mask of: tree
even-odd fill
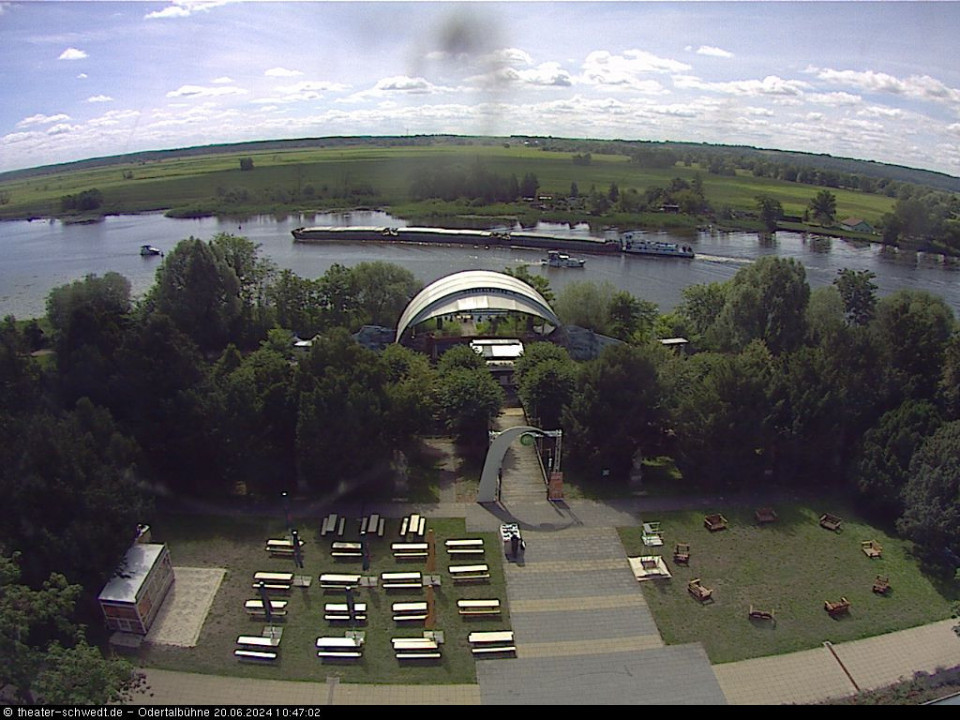
[[[724,305],[711,329],[710,340],[723,349],[740,350],[754,340],[762,340],[774,355],[789,352],[801,344],[805,334],[805,313],[810,294],[803,265],[796,260],[765,256],[739,271],[727,285]]]
[[[526,173],[523,178],[520,184],[520,191],[521,197],[529,197],[536,198],[539,187],[539,182],[536,175],[532,173]]]
[[[274,262],[259,257],[259,245],[244,237],[219,232],[210,242],[211,247],[216,255],[233,271],[239,284],[239,296],[242,304],[240,313],[237,319],[239,326],[232,334],[236,339],[247,335],[247,345],[262,338],[270,324],[265,315],[267,304],[267,290],[271,277],[276,270]]]
[[[764,226],[768,232],[775,232],[784,214],[782,204],[777,200],[769,196],[761,195],[756,198],[757,202],[760,219]]]
[[[563,410],[571,403],[576,387],[577,367],[565,349],[548,342],[536,342],[526,346],[524,354],[515,364],[515,374],[518,394],[529,417],[539,418],[540,426],[546,428],[556,428],[560,426]]]
[[[204,351],[223,349],[231,340],[236,322],[242,313],[241,284],[233,268],[207,242],[191,237],[180,242],[167,256],[164,263],[157,269],[157,279],[148,299],[157,309],[170,317],[181,331],[193,340]]]
[[[660,347],[637,347],[623,344],[607,347],[598,358],[583,365],[572,400],[563,412],[562,422],[573,462],[599,476],[601,469],[608,469],[615,480],[626,480],[636,453],[650,454],[660,443],[664,426],[662,387],[659,376],[658,366],[662,359]]]
[[[835,222],[837,209],[836,200],[836,196],[831,192],[825,188],[820,190],[810,201],[808,206],[814,218],[823,226],[831,226]]]
[[[37,591],[20,583],[19,556],[15,554],[11,557],[0,556],[0,687],[12,688],[18,701],[27,704],[103,704],[124,702],[142,682],[142,676],[130,663],[118,658],[105,658],[98,649],[87,644],[82,629],[72,623],[72,617],[82,589],[77,585],[70,585],[62,575],[52,573]]]
[[[883,359],[889,388],[899,398],[931,399],[935,397],[941,375],[946,347],[954,330],[955,322],[952,310],[942,298],[924,291],[901,290],[881,299],[877,304],[876,317],[871,327],[877,338],[879,351]]]
[[[948,550],[955,555],[960,555],[960,421],[953,421],[942,426],[920,446],[910,461],[909,478],[903,494],[905,510],[897,525],[898,529],[921,546],[929,557],[940,557],[943,551]]]
[[[351,328],[358,309],[358,303],[356,279],[351,269],[339,264],[334,264],[318,280],[318,292],[322,314],[324,328],[338,327]]]
[[[910,477],[909,468],[913,456],[922,443],[937,430],[941,421],[934,406],[928,402],[908,400],[897,408],[882,415],[876,425],[865,434],[859,461],[854,469],[853,478],[866,502],[883,513],[888,520],[895,520],[903,511],[903,491]]]
[[[636,298],[625,291],[621,291],[614,294],[610,301],[608,310],[609,320],[609,330],[613,337],[626,341],[645,340],[650,338],[655,323],[658,316],[658,308],[654,303]]]
[[[241,158],[239,162],[241,171],[252,171],[254,168],[254,160],[250,157],[244,157],[246,158]]]
[[[524,281],[540,294],[547,302],[548,304],[552,304],[555,298],[548,279],[542,275],[537,275],[531,274],[528,265],[518,265],[514,267],[505,267],[503,272],[508,275]]]
[[[504,398],[503,391],[486,367],[473,369],[461,366],[453,366],[440,372],[436,390],[437,406],[447,427],[462,439],[478,442],[485,439],[487,430],[492,420],[499,414]]]
[[[558,316],[565,324],[583,327],[604,334],[609,332],[610,319],[609,314],[611,300],[617,291],[614,285],[607,281],[601,284],[588,281],[576,281],[567,285],[560,294],[553,306]]]
[[[387,378],[386,390],[389,400],[389,417],[386,424],[391,437],[395,443],[403,443],[409,440],[415,435],[429,430],[436,411],[436,404],[433,392],[436,382],[436,374],[425,355],[393,342],[382,352],[381,359],[386,366]]]
[[[877,276],[872,271],[866,270],[855,271],[847,268],[838,270],[838,275],[833,284],[838,288],[844,304],[845,312],[848,321],[861,326],[866,325],[873,319],[877,303],[876,295],[877,285],[871,281]]]
[[[467,344],[458,344],[445,351],[440,357],[437,364],[437,370],[441,375],[457,369],[481,370],[486,371],[485,361],[482,356],[475,351]]]
[[[359,263],[352,270],[354,285],[356,289],[358,309],[363,315],[364,323],[383,326],[395,326],[406,306],[422,286],[410,271],[400,266],[381,261]]]

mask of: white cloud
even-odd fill
[[[49,135],[60,135],[74,132],[80,129],[80,126],[65,123],[61,123],[52,126],[45,131]]]
[[[87,79],[88,77],[89,76],[85,73],[81,73],[76,76],[78,80],[79,79]]]
[[[100,94],[100,95],[91,96],[87,98],[86,103],[94,103],[109,102],[114,101],[112,97]]]
[[[231,84],[234,82],[232,78],[225,76],[220,77],[216,78],[211,81],[215,84]]]
[[[27,127],[31,125],[42,125],[61,122],[70,119],[70,116],[62,113],[49,116],[41,114],[37,114],[23,119],[16,124],[16,127],[20,128]]]
[[[949,125],[946,127],[948,131],[960,137],[960,123],[953,123]]]
[[[714,46],[702,45],[696,50],[697,54],[706,56],[722,58],[730,58],[734,57],[733,53]]]
[[[227,4],[238,0],[171,0],[171,4],[161,10],[148,13],[143,17],[146,19],[164,19],[188,17],[192,14],[198,12],[205,12],[213,8]]]
[[[943,101],[960,104],[960,89],[952,88],[940,81],[928,75],[913,75],[903,79],[885,73],[872,71],[837,70],[826,68],[818,68],[810,66],[806,71],[815,75],[819,79],[829,83],[852,86],[868,92],[885,93],[931,101]]]
[[[71,47],[62,52],[58,58],[58,60],[78,60],[88,58],[87,52]]]
[[[293,70],[281,67],[275,67],[265,71],[263,75],[270,77],[293,77],[302,76],[303,72],[297,70]]]
[[[170,91],[166,93],[166,97],[170,98],[183,97],[205,97],[246,94],[248,91],[234,87],[211,87],[192,85],[184,85],[176,90]]]
[[[804,99],[810,102],[818,104],[837,106],[847,106],[861,103],[862,99],[859,95],[855,95],[844,92],[830,92],[828,93],[809,93],[804,96]]]
[[[375,84],[375,90],[383,92],[399,92],[417,94],[425,94],[430,93],[437,87],[420,76],[415,78],[403,75],[404,76],[396,76],[382,79]]]
[[[642,50],[629,50],[620,55],[614,55],[607,51],[592,51],[585,59],[582,66],[582,77],[584,82],[591,84],[629,87],[645,91],[660,91],[659,83],[639,80],[639,76],[652,73],[677,73],[689,70],[690,66],[674,60],[662,58]]]
[[[761,80],[746,80],[719,82],[708,82],[694,76],[684,75],[677,75],[672,78],[674,86],[681,89],[706,90],[726,94],[745,96],[800,96],[809,84],[802,81],[786,80],[774,75],[767,76]]]

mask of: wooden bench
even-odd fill
[[[488,565],[484,564],[476,565],[450,566],[448,570],[455,583],[462,582],[470,582],[487,581],[490,577]]]
[[[267,583],[284,584],[289,585],[293,583],[294,579],[294,573],[290,572],[256,572],[253,577],[254,581],[263,581]]]
[[[240,649],[244,650],[265,651],[271,651],[276,652],[279,646],[280,639],[276,637],[264,636],[246,636],[242,635],[237,638],[236,643]]]
[[[697,600],[702,603],[712,599],[712,589],[703,586],[701,579],[698,578],[690,580],[688,584],[688,592]]]
[[[824,610],[832,617],[834,617],[849,613],[850,603],[845,597],[841,597],[838,602],[824,601]]]
[[[347,603],[326,603],[324,609],[324,619],[331,622],[349,622],[351,619]],[[354,619],[358,622],[365,622],[367,618],[366,613],[367,607],[365,603],[354,603]]]
[[[772,507],[765,507],[755,510],[755,518],[758,524],[766,524],[774,522],[778,519],[777,513],[775,511]]]
[[[392,543],[391,548],[396,560],[409,560],[426,559],[428,555],[428,543]]]
[[[325,536],[329,533],[335,532],[339,518],[337,514],[333,513],[324,518],[321,525],[321,536]]]
[[[277,660],[278,654],[276,651],[252,650],[242,648],[234,649],[234,655],[241,661],[252,662],[271,663]]]
[[[361,575],[343,574],[321,574],[319,577],[321,590],[345,590],[348,588],[353,588],[359,585],[361,581]]]
[[[820,526],[834,532],[840,532],[842,529],[842,519],[837,516],[826,513],[820,516],[819,521]]]
[[[438,642],[433,638],[421,637],[423,638],[392,638],[391,642],[395,655],[398,660],[416,660],[429,659],[433,660],[442,658]]]
[[[690,545],[686,543],[677,543],[673,554],[674,562],[680,565],[688,565],[690,557]]]
[[[726,529],[727,527],[727,519],[721,514],[711,514],[704,517],[704,526],[708,531],[713,532]]]
[[[422,576],[420,572],[401,573],[385,572],[380,575],[381,585],[384,589],[413,589],[422,590],[423,584]]]
[[[293,540],[289,539],[281,539],[275,538],[266,540],[265,550],[272,556],[277,556],[292,557],[294,554],[294,547]],[[301,551],[303,551],[304,541],[300,540],[299,544]]]
[[[483,555],[485,551],[483,539],[452,539],[445,542],[445,547],[449,555]]]
[[[754,620],[766,620],[775,622],[774,611],[766,611],[755,609],[752,603],[749,608],[748,615],[749,619]]]
[[[266,610],[263,601],[258,599],[254,599],[245,601],[245,610],[249,615],[257,617],[266,617]],[[278,601],[270,600],[270,613],[271,617],[282,617],[286,615],[287,611],[287,601]]]
[[[878,575],[875,580],[872,587],[873,592],[881,595],[885,595],[892,589],[890,583],[889,577],[882,577]]]
[[[331,557],[339,560],[346,559],[358,560],[363,558],[362,544],[358,542],[348,542],[336,541],[331,544]]]
[[[318,637],[316,641],[317,657],[328,659],[359,659],[362,655],[363,638],[353,637]]]
[[[282,594],[289,593],[293,585],[289,583],[269,583],[263,582],[262,587],[260,582],[252,582],[252,589],[260,590],[261,588],[269,593],[278,593]]]
[[[369,516],[361,519],[360,530],[361,535],[366,534],[375,534],[379,537],[383,537],[385,525],[385,519],[378,514],[372,514]]]
[[[428,604],[425,602],[398,602],[392,604],[393,620],[396,622],[422,622],[426,620],[428,616]]]
[[[878,558],[882,557],[882,546],[875,540],[861,542],[861,549],[868,558]]]
[[[457,601],[458,612],[461,616],[470,617],[484,617],[499,616],[501,613],[501,607],[499,599],[462,599]]]
[[[473,632],[468,635],[468,641],[471,645],[471,651],[475,656],[508,653],[516,653],[516,648],[514,642],[514,633],[511,631],[493,631],[491,632]]]

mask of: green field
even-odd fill
[[[346,147],[215,153],[193,157],[176,157],[90,169],[64,171],[0,183],[0,194],[6,201],[0,208],[0,220],[58,215],[61,197],[97,187],[104,195],[103,213],[112,214],[173,210],[212,214],[321,212],[362,198],[382,207],[405,207],[414,178],[426,171],[448,165],[481,164],[487,171],[502,176],[536,174],[541,193],[565,197],[575,181],[582,195],[594,188],[605,193],[614,182],[622,191],[667,185],[675,176],[690,181],[698,172],[703,180],[706,198],[716,209],[724,206],[743,211],[756,211],[756,197],[762,193],[780,200],[787,214],[800,214],[819,188],[765,178],[740,175],[733,177],[711,175],[695,167],[678,166],[667,169],[644,169],[621,155],[593,154],[590,165],[574,165],[572,153],[540,150],[519,145],[487,144],[440,144],[426,147]],[[875,225],[893,208],[893,198],[836,189],[838,219],[856,215]],[[520,215],[530,210],[520,204],[495,210]],[[240,171],[240,158],[253,158],[254,170]],[[245,192],[246,200],[229,203],[223,198]],[[356,194],[360,187],[373,188],[373,195]],[[302,195],[309,185],[315,194],[311,200]],[[455,205],[444,210],[451,215],[463,211]]]
[[[214,600],[195,649],[152,644],[139,658],[144,665],[180,671],[286,680],[322,680],[335,675],[354,683],[462,684],[476,681],[475,664],[466,636],[472,631],[510,628],[499,540],[493,533],[471,533],[468,537],[483,537],[487,553],[484,561],[490,568],[490,584],[454,584],[445,570],[449,562],[443,549],[444,539],[466,536],[463,519],[428,519],[427,529],[434,531],[438,549],[436,573],[442,577],[442,585],[435,592],[437,615],[436,629],[444,631],[443,658],[440,662],[400,664],[393,655],[389,638],[422,636],[423,624],[398,625],[392,621],[391,603],[425,600],[425,594],[362,588],[356,591],[356,600],[367,604],[368,621],[356,627],[367,632],[361,661],[326,661],[316,658],[316,637],[342,635],[349,629],[349,623],[328,623],[322,616],[325,602],[345,602],[343,593],[323,593],[317,581],[319,573],[340,572],[374,575],[384,572],[424,570],[423,562],[395,562],[389,544],[397,538],[400,520],[388,519],[383,539],[371,539],[371,569],[364,573],[359,562],[335,561],[329,556],[331,537],[319,538],[319,520],[298,519],[302,539],[306,540],[303,571],[295,570],[293,560],[269,557],[263,548],[266,537],[281,537],[287,532],[282,522],[259,518],[172,516],[159,518],[152,527],[154,541],[168,543],[174,566],[224,568],[228,571]],[[248,618],[243,601],[259,597],[252,587],[253,573],[260,571],[296,572],[312,576],[314,583],[309,589],[292,589],[278,663],[268,666],[240,662],[232,655],[238,635],[259,635],[265,621]],[[461,619],[455,602],[462,598],[495,598],[505,603],[500,619]],[[358,540],[358,522],[349,520],[342,540]]]
[[[729,521],[729,529],[711,533],[703,527],[703,512],[686,511],[665,513],[645,519],[661,521],[665,535],[662,550],[672,574],[672,579],[642,582],[644,595],[663,638],[669,644],[701,642],[713,664],[817,648],[825,641],[847,642],[950,618],[952,589],[941,587],[921,572],[907,542],[887,534],[857,517],[845,507],[777,506],[778,522],[759,527],[752,510],[717,508]],[[642,542],[640,528],[621,528],[621,539],[629,556],[649,554]],[[702,605],[687,592],[687,582],[700,577],[704,586],[713,589],[712,601]],[[824,609],[824,600],[838,601],[843,596],[851,602],[849,615],[833,620]],[[845,518],[840,533],[831,532],[819,526],[818,519],[824,511]],[[692,545],[689,567],[677,566],[671,559],[677,541]],[[861,551],[860,542],[874,539],[883,546],[882,558],[870,559]],[[893,590],[885,596],[873,593],[872,586],[877,574],[889,578]],[[749,606],[775,613],[775,622],[748,620]]]

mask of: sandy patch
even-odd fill
[[[196,646],[201,629],[227,570],[220,568],[196,568],[174,567],[174,582],[146,638],[151,643],[190,647]]]

